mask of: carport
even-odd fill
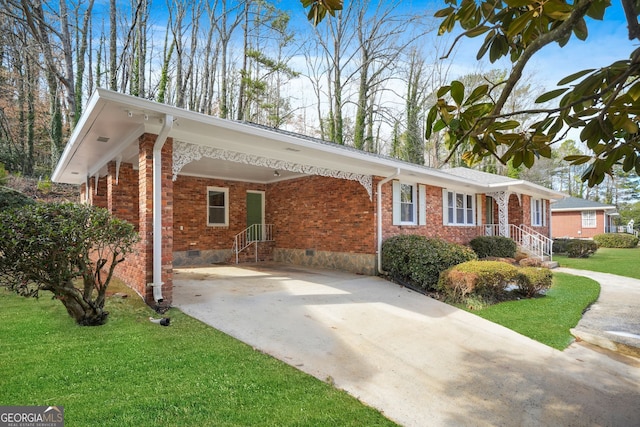
[[[637,404],[640,380],[639,370],[575,344],[563,353],[480,318],[376,277],[276,264],[246,264],[238,266],[215,266],[174,270],[174,304],[186,313],[250,345],[347,392],[381,411],[392,420],[407,426],[472,425],[476,426],[513,425],[635,425],[640,418],[640,408]]]

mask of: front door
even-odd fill
[[[486,200],[486,207],[485,218],[486,224],[495,224],[495,220],[494,213],[495,203],[493,197],[487,195]]]
[[[258,191],[248,191],[246,195],[246,208],[247,228],[251,227],[248,231],[248,241],[256,241],[263,240],[263,226],[262,228],[264,217],[264,192]]]

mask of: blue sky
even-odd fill
[[[560,79],[577,71],[589,68],[598,68],[609,64],[615,61],[628,58],[632,50],[638,47],[638,42],[628,41],[626,23],[620,0],[612,0],[612,6],[607,9],[604,21],[588,20],[589,36],[587,40],[583,42],[574,37],[570,41],[563,49],[556,44],[546,47],[535,55],[528,65],[527,71],[548,88],[555,85]],[[475,39],[464,39],[460,45],[453,61],[456,65],[455,69],[462,73],[471,72],[477,69],[478,64],[475,58],[483,37],[481,36]],[[419,1],[403,0],[399,2],[400,8],[414,11],[435,10],[445,7],[445,3],[441,1]],[[299,0],[281,0],[278,5],[291,11],[292,23],[304,18],[304,11]],[[485,70],[496,68],[510,68],[510,63],[506,61],[490,65],[488,59],[484,65]],[[344,0],[346,5],[349,0]],[[453,78],[457,77],[454,72]]]

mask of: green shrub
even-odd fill
[[[0,163],[0,186],[3,186],[7,184],[8,179],[9,175],[3,163]]]
[[[487,301],[496,301],[502,299],[505,295],[507,286],[514,281],[518,273],[518,268],[510,264],[497,261],[470,261],[452,267],[441,273],[438,283],[438,290],[444,292],[447,299],[456,302],[463,302],[468,295],[473,294]]]
[[[479,258],[493,257],[510,258],[515,258],[517,247],[515,242],[510,238],[499,236],[479,236],[471,240],[470,245]]]
[[[569,258],[588,258],[589,256],[597,251],[598,246],[595,241],[590,240],[586,240],[572,239],[567,245],[567,254]]]
[[[522,267],[541,267],[542,265],[542,260],[538,258],[528,257],[530,258],[525,258],[520,260],[518,264]]]
[[[530,298],[545,291],[551,287],[553,277],[551,272],[548,268],[532,267],[520,267],[516,276],[516,285],[518,288],[518,293],[527,298]]]
[[[457,264],[477,258],[474,252],[470,249],[461,245],[446,242],[440,239],[430,238],[413,235],[399,235],[385,240],[382,246],[382,266],[384,270],[388,271],[392,278],[406,282],[411,285],[427,290],[433,290],[437,284],[440,273],[450,267]]]
[[[604,234],[600,234],[593,237],[593,239],[599,247],[610,248],[633,248],[637,247],[639,239],[635,236],[631,234],[619,233],[608,233]]]
[[[20,192],[11,188],[5,187],[0,186],[0,211],[24,206],[34,204],[35,202],[34,200]]]
[[[552,250],[553,254],[566,254],[567,252],[567,247],[568,243],[573,239],[563,238],[556,238],[558,239],[553,239],[553,241]]]

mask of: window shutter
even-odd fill
[[[448,205],[447,196],[448,192],[447,189],[442,188],[442,221],[443,225],[448,225]]]
[[[533,226],[535,223],[535,198],[534,200],[531,196],[530,199],[530,226]]]
[[[476,207],[475,205],[476,213],[476,224],[479,226],[483,225],[482,214],[483,216],[482,201],[482,196],[483,195],[479,194],[476,197]]]
[[[393,225],[400,225],[401,219],[401,185],[399,181],[392,181],[393,196],[392,194],[393,202],[393,210],[392,217],[393,215],[392,221]]]
[[[426,225],[426,186],[421,184],[418,187],[418,225]]]
[[[546,226],[547,224],[547,214],[546,209],[547,211],[547,201],[548,200],[544,199],[541,201],[542,209],[541,215],[542,217],[542,226]]]

